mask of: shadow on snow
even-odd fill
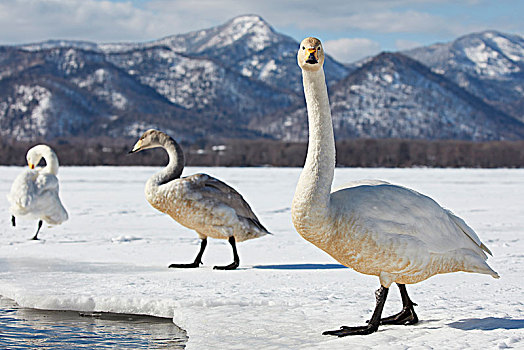
[[[450,323],[447,325],[453,328],[465,330],[484,330],[507,329],[507,330],[514,329],[524,329],[524,319],[499,318],[493,317],[489,317],[480,319],[478,318],[464,319],[456,322]]]
[[[287,270],[318,270],[335,269],[339,269],[346,268],[345,266],[338,264],[283,264],[279,265],[257,265],[252,267],[255,269],[266,269]]]

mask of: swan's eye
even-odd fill
[[[302,50],[305,50],[305,48],[306,47],[302,46]]]

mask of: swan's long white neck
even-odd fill
[[[58,175],[59,163],[58,158],[54,152],[48,152],[46,151],[41,154],[44,159],[47,165],[38,172],[42,173],[49,173],[54,175]]]
[[[169,158],[169,164],[160,171],[149,178],[146,184],[146,194],[155,192],[159,186],[169,182],[180,177],[182,173],[184,166],[185,162],[183,152],[181,148],[176,141],[171,138],[166,138],[164,142],[158,146],[163,148],[167,151]]]
[[[309,71],[303,70],[303,83],[308,113],[309,129],[309,140],[307,156],[304,167],[298,182],[292,205],[293,217],[313,229],[316,224],[320,225],[321,220],[326,218],[329,213],[329,203],[335,165],[335,146],[332,122],[326,83],[323,69],[316,71]]]

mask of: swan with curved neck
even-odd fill
[[[44,221],[52,225],[56,225],[60,224],[68,219],[68,215],[59,198],[59,185],[57,177],[59,166],[59,161],[54,151],[48,145],[37,145],[30,149],[27,153],[26,157],[27,163],[30,169],[23,172],[16,178],[12,185],[8,198],[11,205],[10,210],[12,217],[12,225],[16,227],[16,217],[27,217],[39,220],[36,233],[32,239],[37,240],[39,232]],[[42,158],[45,160],[45,167],[36,167]]]
[[[174,220],[187,227],[196,231],[201,240],[201,247],[193,263],[187,264],[171,264],[169,268],[195,268],[200,266],[203,253],[207,245],[207,238],[227,239],[232,247],[234,259],[233,263],[225,266],[214,266],[215,269],[229,270],[237,268],[240,262],[235,243],[263,236],[269,233],[255,215],[248,204],[238,192],[223,182],[206,174],[197,174],[185,177],[181,177],[184,166],[184,157],[182,149],[175,140],[161,131],[150,129],[143,134],[137,142],[130,153],[158,147],[165,149],[169,156],[169,161],[166,167],[149,178],[145,187],[145,196],[149,203],[158,210],[171,216]]]
[[[382,181],[367,181],[353,182],[331,193],[335,164],[335,145],[331,115],[323,68],[324,54],[321,42],[315,38],[305,38],[299,48],[297,59],[302,71],[309,125],[309,143],[305,164],[298,182],[292,205],[292,218],[295,228],[304,238],[329,254],[342,264],[362,273],[379,277],[381,287],[376,293],[377,304],[374,312],[366,327],[342,327],[337,330],[324,332],[323,334],[340,336],[369,334],[375,332],[381,324],[413,324],[418,322],[413,303],[408,296],[405,284],[417,283],[437,274],[462,271],[486,274],[499,278],[498,274],[489,267],[485,261],[491,253],[474,232],[464,221],[443,208],[430,198],[412,190]],[[400,313],[381,319],[382,310],[390,287],[394,282],[399,286],[404,308]]]

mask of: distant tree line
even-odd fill
[[[439,167],[474,167],[491,168],[500,167],[519,168],[524,167],[524,141],[502,141],[478,142],[446,140],[366,139],[351,139],[337,142],[337,167],[411,167],[416,166]],[[307,143],[289,142],[263,139],[253,140],[237,139],[233,140],[199,141],[192,144],[181,144],[186,156],[186,165],[197,166],[258,166],[299,167],[303,166],[307,149]],[[61,165],[82,165],[86,166],[103,165],[165,165],[168,159],[166,152],[158,149],[127,155],[136,140],[113,139],[109,138],[56,140],[48,143],[58,154]],[[0,152],[0,165],[25,165],[25,155],[27,150],[37,142],[31,143],[0,139],[3,152]]]

